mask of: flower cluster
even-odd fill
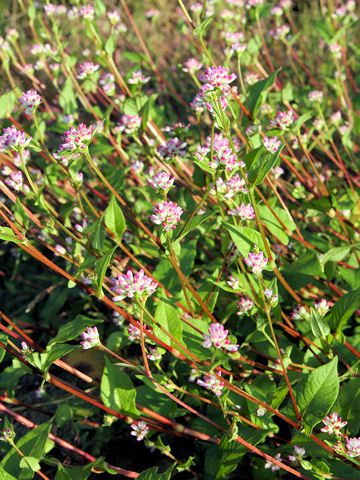
[[[354,458],[360,456],[360,437],[355,437],[351,438],[346,438],[345,442],[346,450],[347,455]]]
[[[93,6],[91,5],[86,5],[82,7],[81,7],[78,12],[78,16],[86,20],[93,20],[95,15],[95,10]]]
[[[237,216],[241,218],[243,220],[251,220],[255,218],[256,217],[255,212],[253,207],[249,204],[246,205],[242,202],[240,206],[236,206],[235,208],[228,211],[229,215]]]
[[[305,307],[300,304],[298,306],[294,308],[292,313],[290,314],[290,318],[293,320],[307,320],[310,318],[310,314],[309,313],[305,308]]]
[[[18,98],[18,100],[25,110],[25,113],[29,115],[33,113],[34,109],[41,103],[41,96],[34,90],[29,90],[27,91],[22,93],[21,97]]]
[[[128,83],[137,85],[140,84],[145,84],[150,81],[150,76],[146,77],[143,75],[141,70],[139,70],[132,72],[132,77],[128,79]]]
[[[65,163],[66,163],[71,159],[78,157],[81,151],[84,150],[91,140],[93,135],[93,126],[88,127],[82,123],[76,128],[72,125],[69,130],[65,132],[62,138],[64,143],[59,146],[59,150],[53,157],[60,159]]]
[[[114,302],[122,300],[126,297],[131,298],[136,295],[143,298],[153,294],[156,289],[158,284],[151,279],[152,278],[146,276],[142,269],[134,275],[131,270],[128,270],[126,274],[118,274],[116,278],[112,280],[113,282],[112,290],[118,295],[113,298]]]
[[[0,436],[0,440],[3,441],[7,441],[11,440],[15,437],[15,433],[13,432],[11,428],[5,428],[7,429],[3,429]]]
[[[318,90],[314,90],[309,92],[308,97],[309,101],[312,102],[318,103],[322,101],[323,97],[323,92]]]
[[[330,435],[334,434],[339,437],[343,435],[340,431],[340,429],[347,425],[347,421],[342,421],[341,417],[338,417],[338,414],[334,412],[328,416],[326,416],[323,420],[324,425],[325,423],[325,427],[321,428],[321,431],[324,432],[328,433]]]
[[[21,151],[31,142],[32,138],[26,136],[25,132],[18,130],[13,125],[3,129],[3,135],[0,136],[0,151],[12,150],[15,151]]]
[[[278,300],[278,295],[276,294],[274,294],[273,290],[269,288],[266,288],[264,291],[264,295],[267,300],[269,301],[270,305],[271,305],[275,304]]]
[[[225,329],[223,325],[219,323],[213,323],[209,328],[209,334],[203,334],[205,341],[201,344],[205,348],[210,348],[213,346],[216,348],[223,348],[229,351],[233,352],[238,350],[239,346],[240,345],[230,344],[230,340],[227,337],[229,332]]]
[[[324,317],[328,311],[330,307],[326,299],[321,299],[318,303],[314,302],[314,306],[321,316]]]
[[[114,95],[115,91],[115,79],[114,75],[110,73],[105,73],[107,74],[103,74],[100,78],[99,83],[102,87],[106,95],[110,96]]]
[[[163,171],[161,170],[156,173],[151,174],[147,179],[148,183],[157,191],[162,190],[166,191],[173,186],[175,179],[169,172]]]
[[[288,456],[288,459],[293,462],[298,462],[299,458],[303,457],[304,456],[306,452],[305,448],[300,447],[296,445],[294,445],[292,455]]]
[[[193,74],[197,71],[201,69],[203,65],[196,59],[194,58],[189,58],[186,62],[185,60],[182,70],[183,72],[187,72],[191,74]]]
[[[91,77],[100,67],[101,66],[92,62],[84,62],[84,63],[80,65],[77,69],[77,73],[76,78],[79,79],[83,79]]]
[[[128,337],[128,339],[132,341],[136,341],[141,339],[141,332],[140,328],[137,327],[132,324],[131,323],[127,329]],[[147,326],[146,324],[143,324],[143,329],[146,330],[151,331],[152,331],[152,328]],[[145,330],[143,335],[146,336]]]
[[[85,332],[84,332],[80,335],[83,341],[79,343],[81,343],[83,349],[89,349],[97,346],[100,344],[100,340],[98,330],[96,327],[88,327]]]
[[[183,211],[181,207],[175,203],[170,201],[163,202],[158,202],[154,208],[153,206],[154,214],[148,217],[153,222],[158,225],[162,225],[166,232],[168,232],[172,229],[176,228],[177,223],[180,221],[180,218],[183,213]]]
[[[140,421],[136,424],[137,423],[132,423],[131,426],[132,430],[130,435],[135,436],[137,441],[141,441],[145,437],[149,430],[149,428],[145,422],[144,421]]]
[[[10,178],[5,179],[5,183],[14,190],[17,191],[22,191],[27,192],[29,191],[29,187],[25,184],[24,184],[22,172],[21,171],[13,172],[14,171],[10,172]]]
[[[264,257],[264,253],[260,250],[259,253],[249,253],[247,258],[244,259],[244,261],[249,268],[251,268],[252,272],[256,275],[259,275],[263,270],[266,266],[268,262],[268,258]]]
[[[294,115],[292,111],[285,112],[279,111],[278,111],[274,118],[275,119],[270,122],[272,126],[276,126],[282,130],[284,130],[288,129],[290,125],[294,122]]]
[[[263,139],[263,143],[267,151],[268,151],[271,153],[276,153],[278,150],[281,144],[281,141],[276,138],[278,137],[275,136],[271,138],[267,137],[264,137]]]
[[[44,5],[44,11],[47,16],[52,17],[58,16],[66,13],[66,7],[62,5],[55,5],[51,3],[47,4],[49,5]]]
[[[182,142],[178,137],[174,137],[169,140],[164,144],[158,146],[158,152],[161,156],[163,158],[167,160],[174,158],[178,156],[185,157],[186,153],[186,146],[187,146],[186,142]]]
[[[266,460],[265,466],[265,470],[266,469],[272,468],[270,469],[274,472],[280,470],[280,467],[269,460]],[[280,462],[283,460],[280,453],[277,453],[274,458]]]
[[[114,131],[118,132],[122,132],[123,131],[127,134],[132,134],[136,132],[141,126],[142,118],[138,114],[132,115],[125,114],[121,117],[120,122],[114,129]]]
[[[244,162],[238,160],[237,154],[233,152],[232,148],[230,148],[229,139],[225,137],[220,133],[214,135],[213,141],[209,135],[202,146],[197,145],[197,151],[195,155],[198,160],[202,162],[205,161],[208,156],[211,152],[211,146],[213,150],[213,158],[208,158],[208,164],[213,169],[224,168],[228,171],[232,171],[236,168],[245,166]]]
[[[246,296],[242,296],[240,300],[240,301],[237,302],[238,310],[236,314],[239,316],[241,316],[248,312],[253,308],[254,304],[252,300],[248,297]]]
[[[219,397],[222,395],[222,391],[225,384],[213,375],[211,374],[210,374],[203,377],[203,380],[199,379],[197,379],[197,384],[203,387],[212,391],[215,395]],[[219,372],[218,375],[221,376],[221,372]]]
[[[199,78],[205,85],[201,87],[201,91],[205,91],[210,90],[219,89],[223,92],[227,92],[230,88],[230,85],[237,77],[235,73],[228,74],[229,69],[225,67],[219,66],[213,66],[207,68],[204,74],[200,75]]]
[[[107,12],[107,16],[110,21],[112,25],[115,25],[119,23],[121,19],[120,15],[118,11],[114,10],[115,11],[111,11]]]

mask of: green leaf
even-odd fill
[[[321,256],[320,260],[321,264],[325,264],[327,261],[331,261],[336,262],[341,261],[348,254],[352,247],[352,245],[348,246],[345,246],[332,248],[323,255]]]
[[[271,153],[267,152],[264,159],[257,157],[257,161],[253,163],[248,173],[248,177],[249,181],[252,185],[257,185],[263,181],[267,174],[276,163],[281,152],[284,146],[285,145],[281,145],[279,149],[275,153]]]
[[[66,469],[63,467],[61,463],[60,464],[59,462],[58,467],[54,480],[72,480]]]
[[[210,217],[216,215],[218,211],[214,210],[216,211],[210,211],[199,215],[195,215],[189,222],[184,229],[178,236],[176,239],[177,241],[185,237],[186,235],[199,226],[206,220]]]
[[[65,325],[61,326],[57,334],[48,344],[48,348],[52,345],[58,343],[64,343],[68,341],[72,340],[78,336],[85,331],[87,327],[91,327],[103,321],[102,319],[94,319],[81,315],[77,315],[75,319],[71,322],[66,323]]]
[[[91,235],[90,235],[93,247],[97,250],[102,254],[103,252],[103,248],[105,240],[105,229],[102,223],[102,217],[98,219],[94,223],[91,230]]]
[[[133,98],[127,98],[124,105],[124,113],[127,115],[134,115],[138,113],[140,108],[139,107],[135,99]]]
[[[326,319],[323,318],[320,314],[315,308],[311,307],[311,309],[310,324],[313,335],[317,338],[325,338],[330,332],[330,328]]]
[[[155,102],[159,95],[158,93],[153,93],[149,98],[145,104],[142,108],[141,112],[142,120],[142,129],[145,130],[147,126],[148,121],[151,110]]]
[[[108,227],[115,236],[116,242],[121,242],[123,234],[126,228],[126,222],[123,213],[114,196],[112,195],[108,206],[105,211],[104,221],[106,226]]]
[[[29,222],[29,216],[21,202],[19,198],[20,197],[16,197],[16,201],[14,213],[16,219],[22,223],[24,225],[25,229],[27,229]]]
[[[155,320],[163,327],[177,340],[183,345],[182,330],[182,324],[180,320],[179,315],[177,311],[169,302],[165,297],[162,297],[159,302],[156,309],[155,314]],[[178,348],[178,345],[172,340],[154,324],[154,334],[161,340],[168,344],[171,342],[172,347]]]
[[[8,117],[12,112],[15,104],[16,97],[16,93],[14,91],[10,91],[0,96],[0,119]]]
[[[288,237],[289,233],[295,230],[296,226],[292,219],[289,217],[288,213],[281,208],[276,206],[271,208],[279,219],[277,219],[270,209],[270,208],[265,205],[259,205],[258,210],[261,218],[265,225],[273,235],[277,237],[280,241],[286,245],[290,242]],[[282,225],[283,223],[288,231],[286,231]]]
[[[215,16],[216,15],[211,15],[213,16],[208,17],[204,20],[194,29],[193,34],[197,36],[203,36],[207,28],[213,20]]]
[[[33,471],[31,472],[35,472],[37,471],[41,468],[39,463],[37,459],[33,457],[29,456],[25,456],[21,458],[20,463],[20,467],[24,469],[29,469]]]
[[[307,112],[299,117],[291,128],[293,131],[297,132],[304,123],[313,116],[313,112]]]
[[[347,428],[348,428],[350,432],[358,432],[360,427],[360,402],[356,400],[360,398],[360,378],[353,378],[348,381],[344,383],[340,389],[339,395],[337,400],[333,408],[339,415],[348,422]]]
[[[0,478],[3,480],[17,480],[16,478],[9,473],[4,470],[3,467],[0,466]]]
[[[69,404],[67,403],[63,403],[58,407],[56,411],[55,416],[56,425],[60,428],[71,421],[73,417],[73,410]]]
[[[339,381],[337,368],[338,360],[336,356],[328,363],[317,368],[306,375],[305,379],[298,384],[294,389],[295,398],[300,414],[302,418],[306,434],[310,435],[313,429],[327,414],[335,402],[339,391]]]
[[[171,476],[173,470],[175,465],[173,465],[163,473],[158,473],[158,467],[152,467],[140,473],[140,475],[136,478],[139,480],[170,480]]]
[[[111,55],[114,53],[116,46],[116,39],[114,35],[115,34],[111,34],[107,40],[105,44],[105,52]]]
[[[262,100],[267,89],[271,87],[274,83],[276,79],[277,74],[279,70],[277,70],[265,79],[259,81],[252,85],[249,90],[248,101],[253,118],[256,114]]]
[[[77,109],[77,105],[76,96],[72,85],[72,81],[69,76],[65,81],[64,85],[59,96],[59,103],[63,110],[66,115],[74,113]]]
[[[106,10],[106,6],[104,4],[103,0],[94,0],[94,5],[96,16],[100,16],[104,14],[105,14]]]
[[[139,413],[135,405],[136,391],[129,376],[111,363],[107,357],[105,357],[105,366],[101,382],[101,396],[102,400],[106,406],[126,415],[133,417],[138,417]]]
[[[34,458],[38,461],[41,459],[45,446],[47,442],[51,427],[51,422],[46,422],[25,434],[16,444],[25,456]],[[11,449],[2,460],[0,466],[13,475],[19,480],[28,480],[33,478],[34,472],[29,468],[21,469],[20,465],[21,457],[15,449]]]
[[[7,241],[10,241],[14,243],[23,243],[23,241],[21,240],[16,236],[15,235],[11,228],[7,227],[0,227],[0,239]]]
[[[332,330],[338,333],[342,332],[349,319],[358,307],[360,304],[360,287],[356,290],[348,293],[339,298],[339,299],[331,309],[330,314],[328,318],[329,325]]]
[[[238,249],[242,256],[247,257],[252,250],[255,244],[264,252],[265,256],[267,251],[263,240],[261,234],[257,231],[251,228],[247,227],[238,226],[225,222],[224,224],[225,228],[229,231],[231,237],[235,245]],[[272,269],[271,264],[268,264],[266,270]],[[265,239],[268,246],[270,248],[269,242]]]
[[[97,289],[96,295],[97,293],[98,298],[102,298],[103,296],[103,292],[102,287],[105,274],[114,253],[117,247],[117,245],[111,249],[100,259],[96,261],[94,273],[97,275],[96,281]]]
[[[67,344],[63,343],[65,344],[57,344],[53,345],[46,351],[42,354],[40,355],[46,355],[46,361],[43,368],[48,369],[51,365],[52,363],[61,358],[81,347],[78,345],[73,345]]]

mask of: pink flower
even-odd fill
[[[12,150],[17,151],[21,151],[31,142],[32,138],[26,136],[25,132],[18,130],[13,126],[3,129],[3,134],[0,138],[0,151]]]
[[[346,444],[346,453],[351,457],[356,457],[360,456],[360,437],[354,437],[352,438],[346,438],[345,442]]]
[[[203,380],[197,379],[197,384],[203,387],[213,391],[214,394],[219,397],[222,395],[222,390],[225,384],[218,379],[214,376],[214,375],[210,374],[207,376],[203,376]],[[219,372],[218,375],[221,376],[221,372]]]
[[[252,206],[249,204],[246,205],[242,202],[240,206],[236,206],[235,209],[232,209],[228,211],[229,215],[238,216],[243,220],[247,220],[245,219],[251,220],[255,218],[256,217],[255,212]]]
[[[289,460],[293,462],[298,462],[299,458],[303,457],[304,456],[306,452],[305,448],[299,447],[296,445],[294,445],[293,450],[293,454],[288,457]]]
[[[227,171],[231,171],[240,166],[244,168],[245,164],[242,161],[238,160],[237,156],[230,147],[229,140],[220,133],[214,135],[213,142],[210,136],[207,137],[202,147],[197,145],[197,153],[194,154],[199,161],[208,161],[209,166],[213,169],[224,167]],[[211,145],[213,149],[213,157],[211,160]]]
[[[117,132],[118,131],[123,131],[127,134],[132,134],[136,132],[141,126],[142,118],[138,114],[132,115],[127,115],[125,114],[121,116],[120,123],[113,129]]]
[[[193,58],[189,58],[186,62],[185,60],[182,70],[184,72],[189,72],[190,74],[194,74],[196,71],[201,69],[202,67],[202,65],[197,59]]]
[[[35,110],[33,109],[41,103],[41,98],[35,90],[29,90],[27,91],[22,93],[22,96],[17,99],[20,103],[25,109],[25,113],[30,114]]]
[[[324,317],[328,311],[330,307],[326,299],[321,299],[318,303],[314,302],[314,306],[321,316]]]
[[[146,77],[143,75],[141,70],[136,71],[132,72],[132,76],[128,81],[129,84],[145,84],[150,80],[150,76]]]
[[[252,269],[252,273],[256,274],[254,275],[259,275],[263,270],[266,266],[268,262],[268,258],[264,257],[264,253],[261,251],[258,253],[249,253],[247,258],[244,259],[244,261],[248,267]]]
[[[279,148],[281,144],[281,141],[276,139],[278,138],[275,136],[271,138],[267,137],[264,137],[263,139],[263,143],[266,149],[267,150],[271,153],[276,153]]]
[[[77,129],[72,125],[69,130],[65,132],[62,138],[65,142],[59,146],[58,152],[54,154],[54,157],[66,162],[71,159],[78,157],[81,150],[85,149],[90,142],[92,138],[93,134],[93,126],[87,127],[84,123],[80,123]]]
[[[77,69],[77,73],[76,78],[79,79],[84,79],[88,77],[91,77],[100,67],[101,66],[92,62],[84,62],[84,63],[80,65]]]
[[[98,330],[96,327],[88,327],[85,332],[84,332],[80,335],[83,341],[79,343],[81,343],[83,349],[89,349],[95,347],[100,344],[100,340]]]
[[[248,188],[247,190],[245,179],[241,178],[237,172],[233,177],[229,179],[226,183],[227,190],[225,194],[225,198],[230,198],[239,193],[243,194],[247,194],[248,192]]]
[[[228,74],[228,68],[220,66],[216,67],[217,66],[213,66],[207,68],[204,74],[200,75],[199,78],[202,82],[210,86],[212,90],[217,88],[224,92],[230,88],[229,85],[231,83],[238,77],[234,73]]]
[[[324,425],[325,423],[325,427],[321,428],[322,433],[323,432],[327,432],[329,435],[334,434],[337,436],[341,436],[344,434],[340,433],[340,429],[347,425],[347,421],[342,421],[341,417],[338,417],[338,414],[334,412],[328,416],[326,416],[323,420]]]
[[[141,338],[141,332],[140,328],[137,327],[132,324],[130,324],[127,330],[129,340],[134,341],[140,340]],[[147,327],[144,323],[143,326],[144,330],[153,331],[152,330],[151,327]],[[146,335],[145,331],[144,332],[144,336],[146,336]]]
[[[148,217],[153,222],[158,225],[162,225],[166,232],[168,232],[172,229],[176,228],[177,223],[178,223],[183,212],[182,208],[175,203],[168,201],[155,203],[156,205],[153,209],[155,214]]]
[[[145,422],[144,421],[140,421],[136,424],[137,423],[132,423],[131,426],[132,430],[131,435],[136,437],[137,441],[140,441],[145,437],[149,430],[149,428]]]
[[[235,290],[239,289],[240,285],[240,281],[239,278],[236,278],[231,275],[228,278],[227,284],[232,288]]]
[[[174,137],[169,140],[164,144],[163,145],[159,145],[158,149],[158,153],[166,160],[174,158],[177,156],[185,157],[186,153],[185,149],[187,145],[186,142],[181,142],[181,141],[178,137]]]
[[[253,308],[254,304],[252,300],[248,297],[246,296],[242,296],[240,301],[237,302],[238,308],[238,310],[236,314],[239,316],[241,316],[248,312]]]
[[[274,120],[270,122],[272,124],[270,125],[275,125],[279,127],[282,130],[286,130],[294,121],[294,115],[292,111],[285,112],[279,111],[274,118]]]
[[[271,168],[271,173],[273,174],[274,178],[274,179],[278,179],[284,172],[283,168],[279,166],[278,166]]]
[[[323,97],[323,92],[318,90],[313,90],[315,91],[310,91],[308,95],[308,98],[310,102],[314,102],[318,103],[322,101]]]
[[[112,25],[114,25],[120,22],[120,15],[118,11],[114,10],[115,11],[111,11],[107,12],[107,16],[110,21]]]
[[[147,178],[148,183],[156,190],[162,190],[166,191],[170,188],[171,188],[175,180],[175,177],[171,176],[171,174],[167,172],[163,171],[160,171],[152,175]]]
[[[231,345],[229,339],[227,338],[228,334],[228,330],[225,330],[223,325],[219,323],[213,323],[209,328],[209,335],[203,334],[205,341],[201,344],[205,348],[210,348],[213,346],[217,348],[223,348],[229,351],[237,351],[240,345]]]
[[[298,306],[294,308],[292,313],[290,314],[290,318],[293,320],[306,320],[310,318],[310,314],[308,312],[305,308],[305,307],[300,304]]]
[[[95,11],[94,7],[90,5],[85,5],[79,9],[78,14],[80,17],[88,20],[92,20],[94,19]]]
[[[131,298],[135,295],[143,298],[153,294],[157,288],[158,284],[150,279],[152,278],[146,276],[142,269],[134,275],[131,270],[128,270],[126,274],[118,274],[116,278],[113,281],[113,285],[112,290],[118,295],[113,298],[113,302],[119,301],[126,297]]]
[[[5,182],[6,184],[16,191],[23,191],[21,190],[27,191],[29,190],[26,184],[23,183],[23,176],[21,171],[13,172],[12,170],[10,173],[10,178],[6,179]]]
[[[270,469],[274,472],[280,470],[280,467],[269,460],[266,460],[265,467],[263,468],[267,469],[272,468]],[[279,453],[277,454],[276,454],[274,458],[280,462],[282,462],[281,454]]]

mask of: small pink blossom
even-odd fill
[[[263,270],[266,266],[268,262],[268,258],[264,257],[264,253],[261,251],[258,253],[249,253],[247,258],[244,259],[244,261],[249,268],[251,268],[252,272],[256,275],[259,275]]]
[[[118,132],[122,132],[123,131],[127,134],[132,134],[139,130],[141,126],[142,118],[137,114],[133,115],[129,115],[125,114],[121,117],[120,122],[114,129],[114,131]]]
[[[199,76],[199,79],[204,83],[211,86],[211,90],[217,88],[224,92],[230,88],[230,84],[238,77],[234,73],[228,74],[228,68],[220,66],[219,67],[213,66],[206,69],[205,73]]]
[[[253,308],[254,304],[252,300],[249,297],[245,296],[241,296],[241,297],[240,301],[237,302],[238,310],[236,314],[239,316],[241,316],[248,312]]]
[[[280,467],[269,460],[266,460],[265,466],[265,470],[266,469],[272,468],[270,469],[274,472],[280,470]],[[277,453],[274,458],[280,462],[283,460],[280,453]]]
[[[98,330],[96,327],[88,327],[85,332],[84,331],[81,335],[82,341],[81,343],[83,349],[89,349],[97,346],[100,344],[100,340]]]
[[[184,62],[182,70],[183,72],[187,72],[191,74],[193,74],[197,71],[201,69],[203,65],[196,59],[194,58],[189,58],[188,60]]]
[[[298,306],[294,308],[292,313],[290,314],[290,318],[293,320],[307,320],[310,318],[310,314],[309,313],[305,308],[305,307],[300,304]]]
[[[101,66],[92,62],[85,62],[79,66],[78,65],[76,78],[79,79],[84,79],[92,76],[100,67]]]
[[[153,222],[158,225],[162,225],[166,232],[168,232],[172,229],[176,228],[177,223],[180,221],[180,218],[183,213],[183,211],[181,207],[175,203],[170,201],[163,202],[158,202],[154,208],[153,206],[154,214],[148,217]]]
[[[12,150],[15,151],[22,151],[31,141],[33,137],[27,137],[26,133],[20,130],[17,130],[14,125],[3,129],[3,134],[0,138],[0,151]]]
[[[86,6],[81,7],[78,12],[79,17],[80,17],[87,20],[93,20],[95,15],[95,10],[93,6],[89,5],[84,5]]]
[[[240,286],[240,282],[239,278],[236,278],[231,275],[228,277],[227,284],[228,285],[235,290],[238,290]]]
[[[293,454],[288,457],[289,460],[293,462],[298,462],[299,458],[303,457],[304,456],[306,452],[305,448],[299,447],[296,445],[294,445],[293,450]]]
[[[160,171],[154,174],[153,174],[147,178],[148,183],[157,191],[162,190],[166,191],[173,186],[175,179],[169,172],[161,171],[160,169]]]
[[[312,102],[318,103],[322,101],[323,97],[323,92],[318,90],[314,90],[309,92],[308,97],[309,101]]]
[[[115,11],[111,11],[107,12],[107,16],[110,21],[112,25],[115,25],[120,22],[121,17],[118,11],[114,10]]]
[[[270,124],[278,127],[282,130],[286,130],[294,121],[294,115],[292,111],[291,110],[287,112],[278,111],[276,115],[272,121],[271,120]]]
[[[276,136],[272,137],[273,138],[265,137],[263,139],[263,143],[266,149],[267,150],[271,153],[273,153],[273,154],[277,152],[281,144],[281,140],[278,140]]]
[[[314,302],[314,306],[321,316],[324,317],[328,311],[330,307],[326,299],[321,299],[318,303]]]
[[[25,109],[25,113],[29,115],[33,113],[34,109],[41,103],[41,96],[34,90],[29,90],[27,91],[22,93],[21,97],[17,98],[20,103]]]
[[[216,396],[220,397],[225,384],[213,375],[209,373],[209,375],[203,377],[203,380],[197,379],[197,384],[203,387],[212,391]],[[218,375],[221,376],[221,372],[219,372]]]
[[[235,208],[228,211],[228,214],[231,215],[240,217],[243,220],[251,220],[255,218],[256,217],[254,209],[251,205],[250,203],[246,205],[242,202],[240,206],[236,206]]]
[[[354,458],[360,456],[360,437],[355,437],[351,438],[346,438],[345,442],[346,450],[347,455]]]
[[[137,295],[143,298],[153,294],[157,288],[158,284],[150,279],[152,278],[146,276],[142,269],[134,275],[131,270],[128,270],[126,274],[118,274],[116,278],[112,280],[113,282],[112,290],[118,295],[113,298],[114,303],[115,302],[119,301],[126,297],[131,298]]]
[[[14,190],[16,191],[20,191],[24,190],[25,191],[29,191],[28,185],[24,184],[22,172],[20,171],[15,172],[11,171],[10,174],[10,178],[5,179],[5,183]]]
[[[158,149],[158,153],[166,160],[171,159],[177,157],[175,156],[185,157],[186,153],[186,146],[187,146],[186,142],[182,142],[178,137],[174,137],[169,140],[164,144],[163,145],[159,145]]]
[[[144,436],[145,437],[149,430],[149,428],[145,422],[144,421],[140,421],[136,424],[137,423],[132,423],[131,426],[132,430],[131,435],[136,437],[136,440],[139,441],[143,440]]]
[[[150,76],[146,77],[143,75],[141,70],[139,70],[132,72],[131,78],[129,78],[128,83],[137,85],[138,84],[145,84],[150,81]]]
[[[237,351],[240,345],[231,344],[229,339],[227,337],[229,332],[225,329],[223,325],[219,323],[213,323],[209,328],[209,334],[203,334],[205,341],[201,344],[205,348],[210,348],[213,346],[216,348],[223,348],[229,351]]]
[[[338,417],[338,414],[334,412],[327,416],[323,419],[323,423],[325,424],[325,427],[321,428],[321,431],[324,432],[328,433],[330,435],[335,434],[336,436],[340,436],[344,435],[340,432],[340,429],[347,425],[347,421],[342,421],[341,417]]]

